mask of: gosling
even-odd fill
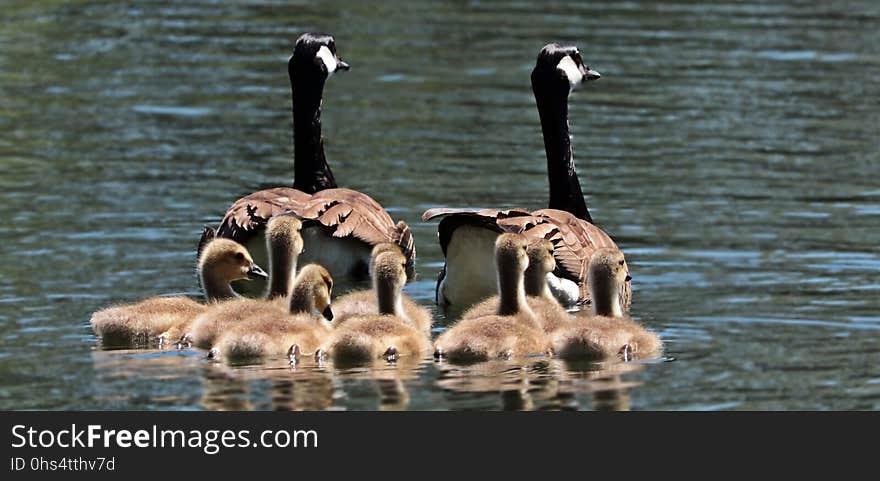
[[[592,316],[586,319],[575,318],[552,334],[550,340],[553,351],[560,358],[571,360],[589,360],[598,361],[619,358],[625,361],[660,356],[663,348],[660,338],[629,317],[624,315],[620,302],[619,292],[630,278],[624,256],[619,250],[604,248],[593,253],[588,270],[588,276],[593,308]]]
[[[298,258],[303,249],[303,240],[301,236],[302,221],[291,215],[276,215],[269,220],[265,233],[266,243],[270,261],[269,288],[263,299],[256,299],[241,297],[232,301],[212,306],[196,316],[182,336],[178,336],[181,345],[188,346],[193,345],[205,349],[211,348],[220,334],[229,327],[248,318],[267,313],[273,313],[282,317],[288,313],[287,299],[290,294],[292,280],[296,274]]]
[[[495,314],[461,320],[454,326],[439,336],[435,342],[435,358],[447,358],[450,362],[465,363],[484,361],[493,358],[506,358],[546,353],[549,347],[542,328],[528,304],[523,283],[523,274],[529,264],[527,249],[530,242],[522,235],[506,233],[498,236],[495,245],[495,251],[499,297],[499,304]]]
[[[368,314],[375,315],[380,314],[379,305],[380,300],[376,289],[374,272],[376,265],[376,260],[382,252],[392,252],[401,253],[400,248],[394,243],[379,243],[373,249],[371,254],[370,271],[375,286],[371,289],[366,289],[349,293],[335,300],[333,304],[334,316],[334,325],[338,326],[346,322],[349,318]],[[429,335],[432,323],[432,313],[405,295],[399,295],[398,300],[402,303],[396,307],[397,316],[404,317],[419,329]]]
[[[90,319],[91,327],[105,345],[145,345],[157,340],[162,341],[169,334],[179,336],[188,324],[211,305],[218,305],[237,296],[230,285],[232,281],[267,277],[266,273],[254,262],[246,249],[236,242],[226,239],[215,239],[207,243],[201,251],[197,267],[207,304],[203,304],[184,296],[166,297],[152,297],[133,304],[111,307],[95,312]]]
[[[407,259],[394,244],[383,244],[373,249],[371,261],[372,291],[376,299],[370,302],[360,301],[348,306],[359,305],[363,307],[364,312],[360,314],[351,313],[341,324],[337,324],[329,351],[335,362],[361,363],[383,358],[390,362],[395,361],[401,356],[419,356],[430,350],[429,332],[430,328],[430,312],[411,301],[407,309],[406,298],[401,291],[407,279],[406,271]]]
[[[530,244],[527,249],[529,263],[524,275],[525,290],[528,304],[545,333],[553,332],[569,322],[571,317],[552,294],[547,283],[547,275],[555,270],[556,264],[553,254],[553,244],[549,240],[541,239]],[[495,295],[470,308],[462,315],[462,319],[485,316],[496,313],[499,305],[499,296]]]
[[[296,277],[290,298],[289,313],[279,315],[278,312],[266,311],[236,323],[220,334],[215,345],[209,353],[209,358],[215,359],[224,358],[231,360],[252,359],[287,355],[291,362],[295,362],[304,354],[316,354],[319,359],[330,338],[332,327],[329,322],[334,317],[330,306],[333,281],[328,271],[320,265],[311,264],[304,267]]]

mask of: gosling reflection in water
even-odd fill
[[[553,410],[574,410],[589,409],[605,411],[621,411],[630,410],[630,390],[641,384],[626,379],[631,375],[644,369],[644,365],[614,361],[604,363],[588,362],[570,362],[557,359],[541,359],[530,363],[516,362],[512,360],[496,360],[465,366],[456,366],[444,363],[435,364],[440,372],[437,385],[444,390],[453,409]],[[498,403],[493,405],[487,404],[485,394],[498,393]]]
[[[251,366],[232,367],[224,363],[208,363],[203,370],[203,394],[200,405],[205,409],[218,410],[265,410],[288,411],[308,411],[325,410],[333,407],[335,389],[332,374],[322,366],[302,363],[293,368],[284,358]]]
[[[254,409],[250,396],[248,383],[232,372],[213,364],[205,366],[202,370],[202,382],[203,390],[200,404],[202,408],[215,411],[248,411]]]
[[[388,362],[382,359],[378,359],[367,363],[334,363],[335,372],[338,378],[344,378],[347,382],[353,380],[365,381],[371,384],[378,396],[378,404],[376,408],[383,411],[399,411],[409,409],[411,398],[407,383],[418,379],[420,366],[430,361],[426,358],[414,356],[399,357],[395,362]]]
[[[524,363],[511,360],[498,359],[464,366],[437,362],[436,366],[440,373],[436,384],[446,392],[453,409],[483,409],[528,410],[542,409],[551,404],[556,392],[556,382],[548,368],[549,364],[546,359]],[[487,405],[484,393],[498,393],[498,404],[494,406]]]
[[[578,361],[578,362],[555,359],[550,362],[559,384],[559,398],[570,398],[574,404],[578,404],[577,395],[585,393],[590,393],[591,409],[599,411],[627,411],[631,409],[630,398],[630,391],[640,386],[640,382],[628,380],[635,374],[640,372],[646,367],[642,364],[616,361],[598,362]]]

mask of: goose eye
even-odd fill
[[[235,259],[239,261],[244,261],[245,259],[245,257],[243,253],[239,252],[235,254]]]
[[[623,266],[625,262],[624,260],[620,260],[618,263],[618,265]]]

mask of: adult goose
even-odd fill
[[[540,117],[547,161],[550,195],[549,208],[533,211],[521,209],[487,209],[481,210],[438,208],[427,210],[423,215],[423,221],[441,217],[438,229],[440,242],[445,258],[445,264],[439,275],[436,291],[436,302],[445,308],[463,309],[491,295],[496,287],[492,251],[496,237],[503,232],[520,233],[531,239],[546,239],[552,241],[557,267],[547,278],[552,294],[566,307],[590,303],[587,270],[592,253],[599,248],[618,249],[613,240],[601,229],[594,224],[586,205],[573,161],[568,118],[568,98],[571,92],[582,83],[600,78],[600,74],[586,66],[577,47],[551,43],[541,49],[531,76],[531,82]],[[630,301],[630,286],[628,282],[620,289],[621,304],[628,308]]]
[[[402,221],[395,223],[379,203],[366,194],[350,189],[338,188],[333,174],[325,158],[321,129],[322,94],[326,80],[336,72],[349,70],[350,66],[337,55],[334,38],[328,34],[306,33],[298,38],[288,64],[291,87],[294,140],[294,187],[277,187],[252,193],[235,201],[227,211],[216,232],[216,236],[230,238],[248,247],[257,259],[264,260],[266,256],[262,240],[267,221],[274,215],[291,212],[303,220],[304,251],[300,257],[301,264],[316,263],[325,266],[335,279],[367,280],[372,246],[388,241],[397,244],[407,258],[407,275],[412,279],[415,254],[413,237],[406,223]]]

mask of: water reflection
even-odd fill
[[[579,363],[543,358],[538,360],[495,360],[464,367],[440,363],[437,385],[446,391],[452,406],[463,409],[492,407],[505,410],[574,410],[583,409],[606,410],[630,410],[629,391],[641,385],[640,381],[628,380],[645,368],[646,364],[640,363],[613,361],[600,363],[592,362]],[[493,403],[487,405],[485,393],[497,397]],[[472,400],[479,400],[481,404],[469,405]]]
[[[630,410],[629,391],[641,384],[631,377],[645,368],[646,364],[617,362],[601,363],[572,363],[555,359],[497,360],[465,366],[456,366],[426,358],[404,357],[393,363],[380,360],[360,366],[334,366],[332,362],[317,362],[309,359],[292,366],[286,359],[273,359],[254,364],[229,365],[208,360],[202,350],[136,350],[95,350],[92,357],[95,374],[95,401],[110,406],[134,406],[138,409],[174,409],[194,407],[210,410],[232,411],[249,410],[283,410],[288,411],[353,409],[402,410],[411,409],[411,391],[424,389],[420,379],[432,377],[448,408],[460,409],[552,410],[565,409]],[[134,376],[140,385],[136,393],[125,388]]]
[[[411,398],[408,385],[419,376],[427,361],[413,356],[405,356],[400,358],[395,363],[390,363],[383,360],[378,360],[356,367],[337,367],[337,375],[348,379],[363,380],[372,385],[378,402],[375,409],[387,411],[404,410],[408,409]]]
[[[235,410],[269,409],[279,411],[325,410],[333,407],[334,387],[332,372],[317,365],[292,366],[285,360],[278,359],[256,366],[241,366],[234,368],[221,363],[207,362],[203,370],[203,384],[204,388],[201,406],[206,409]]]

